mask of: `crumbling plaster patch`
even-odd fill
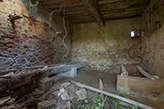
[[[164,22],[164,18],[163,20],[164,14],[164,1],[162,0],[153,0],[149,5],[145,11],[142,16],[142,36],[142,63],[145,70],[152,74],[156,74],[162,77],[164,76],[164,72],[163,74],[164,68],[163,69],[164,62],[164,51],[162,45],[163,47],[164,41],[164,26],[163,28]]]
[[[113,67],[119,64],[139,64],[141,61],[141,42],[140,38],[133,39],[130,37],[130,33],[133,28],[133,26],[138,29],[142,28],[141,27],[141,19],[139,18],[130,18],[132,19],[117,20],[107,21],[105,27],[100,27],[97,23],[79,24],[74,24],[72,28],[73,28],[72,47],[72,61],[79,62],[83,62],[87,63],[90,67],[92,69],[104,71],[108,71],[109,70]]]

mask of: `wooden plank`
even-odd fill
[[[122,97],[108,92],[104,91],[101,90],[93,87],[91,87],[87,85],[77,82],[73,80],[70,80],[71,83],[75,84],[80,87],[83,88],[85,88],[91,90],[95,92],[101,93],[108,96],[118,99],[131,104],[145,109],[155,109],[151,107],[143,104],[141,103],[139,103],[135,101]]]
[[[7,102],[11,99],[11,96],[7,96],[7,97],[0,98],[0,106],[1,106]]]
[[[21,71],[22,70],[30,70],[34,69],[43,68],[47,66],[49,69],[54,68],[58,68],[60,66],[61,67],[65,67],[61,64],[56,64],[52,65],[43,65],[30,67],[26,67],[21,69],[16,69],[2,70],[0,72],[0,76],[7,74],[11,72]],[[72,66],[75,67],[79,68],[78,69],[82,67],[83,67],[83,63],[79,63],[81,64],[65,64],[65,66],[70,67],[71,70]],[[54,71],[54,73],[55,73],[55,72]]]
[[[121,71],[122,71],[121,75],[123,75],[126,76],[124,75],[128,76],[128,73],[124,65],[122,63],[121,66]]]
[[[124,0],[98,0],[98,4],[102,4],[113,3],[122,1],[126,1]]]
[[[64,4],[63,7],[65,6],[65,8],[67,8],[77,6],[82,6],[84,5],[80,2],[76,2],[78,3],[68,4]],[[57,5],[53,4],[49,5],[46,5],[48,9],[49,8],[60,8],[62,4]]]
[[[63,72],[69,71],[73,68],[76,67],[78,69],[83,67],[83,63],[79,63],[81,64],[64,65],[57,66],[53,67],[46,67],[42,69],[28,70],[26,70],[21,73],[16,74],[8,76],[5,78],[0,78],[0,82],[1,86],[0,89],[0,93],[5,91],[8,90],[12,90],[16,89],[16,88],[28,83],[30,83],[30,82],[38,80],[42,78],[45,78],[52,75]]]
[[[4,70],[0,70],[0,76],[7,74],[11,72],[14,72],[24,70],[34,69],[43,68],[46,66],[48,65],[46,65],[39,65],[39,66],[25,67],[26,68],[16,69],[12,69]],[[48,67],[52,67],[59,66],[61,64],[56,64],[54,65],[49,65],[48,66]]]
[[[141,74],[142,74],[146,77],[152,80],[155,80],[155,78],[151,75],[145,71],[139,66],[137,66],[137,68]]]
[[[96,20],[87,20],[79,21],[81,20],[78,20],[74,21],[67,21],[73,24],[78,24],[85,23],[89,23],[96,22]]]
[[[99,5],[101,11],[106,11],[107,9],[107,11],[111,10],[112,11],[120,9],[136,8],[139,8],[144,6],[146,8],[149,2],[147,1],[144,2],[143,0],[138,0],[136,1],[126,1],[118,2],[110,4],[103,4]]]
[[[96,0],[82,0],[85,7],[88,7],[86,8],[90,11],[91,15],[92,13],[93,15],[96,19],[98,23],[102,26],[103,26],[105,25],[105,21],[101,12],[98,6],[98,4]]]
[[[65,12],[65,15],[69,15],[78,14],[88,14],[88,10],[81,10],[77,11],[72,11],[74,12],[70,11]],[[57,14],[59,15],[63,15],[63,12],[58,12]],[[90,13],[89,12],[89,14],[90,14]]]
[[[85,18],[81,18],[77,19],[70,19],[67,21],[77,22],[75,21],[80,21],[80,22],[84,21],[88,22],[86,21],[92,21],[96,22],[96,19],[91,18],[83,19]]]
[[[81,1],[79,0],[64,0],[66,1],[60,0],[48,0],[44,1],[42,0],[42,3],[47,5],[50,4],[62,4],[62,3],[66,4],[70,3],[68,4],[73,3],[71,4]]]
[[[100,90],[104,91],[105,88],[104,87],[103,83],[101,79],[99,79],[99,84]],[[105,98],[103,94],[99,94],[101,95],[101,99],[103,102]]]
[[[106,14],[115,13],[124,12],[137,11],[135,12],[139,11],[143,11],[147,8],[144,6],[140,7],[133,7],[127,8],[113,9],[104,9],[102,10],[102,14]]]
[[[68,19],[75,19],[79,20],[81,18],[85,20],[88,20],[86,19],[90,18],[94,19],[92,15],[69,15],[65,16],[66,21]]]
[[[116,13],[104,14],[104,19],[107,20],[118,19],[129,18],[136,17],[140,17],[143,11],[139,11],[137,12],[126,12]]]
[[[77,6],[67,7],[65,11],[66,13],[69,12],[79,11],[83,10],[87,10],[85,6],[84,8],[84,5],[80,5],[82,6]],[[52,11],[60,8],[50,8],[51,11],[52,9]],[[60,12],[62,12],[63,14],[64,9],[63,7]],[[89,11],[88,10],[88,12],[89,12]]]

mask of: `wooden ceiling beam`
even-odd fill
[[[98,0],[98,4],[102,4],[113,3],[123,1],[127,1],[125,0]]]
[[[104,14],[104,19],[109,20],[118,19],[129,18],[133,17],[137,17],[141,16],[141,15],[143,12],[143,10],[139,10],[141,11],[135,11],[125,12],[127,11],[115,13]]]
[[[78,14],[89,13],[88,10],[81,10],[79,11],[66,11],[65,14],[67,15]],[[59,12],[56,14],[60,15],[63,15],[63,11]]]
[[[89,15],[87,16],[72,16],[74,17],[70,16],[72,17],[68,16],[70,17],[65,17],[66,20],[71,19],[75,19],[73,20],[77,19],[80,20],[78,19],[82,19],[85,20],[89,18],[92,19],[96,19],[92,17],[94,16]]]
[[[89,22],[96,22],[96,19],[88,18],[87,20],[81,19],[74,19],[70,20],[72,19],[68,20],[66,20],[72,23],[82,23],[86,22],[84,23]]]
[[[47,5],[52,4],[64,4],[62,3],[66,4],[70,3],[68,4],[72,3],[75,3],[81,1],[79,0],[64,0],[66,1],[60,0],[42,0],[43,3]]]
[[[109,4],[103,4],[99,5],[100,8],[102,12],[107,11],[111,11],[109,10],[114,11],[120,9],[132,8],[145,7],[148,5],[149,1],[147,0],[138,0],[134,1],[133,2],[131,1],[127,1],[117,2]]]
[[[60,8],[61,6],[67,8],[77,6],[82,6],[84,5],[80,2],[75,3],[71,4],[72,3],[68,4],[62,4],[64,5],[60,4],[53,4],[53,3],[50,5],[45,5],[49,8]]]
[[[102,26],[106,25],[105,24],[105,21],[101,12],[98,5],[97,0],[82,0],[83,3],[85,7],[89,10],[92,15],[93,13],[93,15],[96,19],[98,23]]]
[[[126,13],[134,11],[132,12],[136,12],[143,11],[147,8],[145,7],[139,7],[135,8],[128,8],[115,10],[107,10],[102,12],[103,16],[105,14],[109,14],[113,13],[117,14],[118,12],[118,14],[122,12]]]
[[[96,20],[91,20],[93,19],[89,20],[79,21],[68,21],[73,24],[78,24],[87,23],[96,22]]]
[[[71,7],[67,7],[65,10],[65,12],[72,12],[76,11],[87,10],[86,7],[82,6],[73,6]],[[53,11],[57,9],[58,10],[60,8],[48,8],[52,11]],[[61,11],[64,11],[64,8],[62,8]],[[88,12],[89,12],[89,11],[88,10]]]

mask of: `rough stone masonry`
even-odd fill
[[[62,63],[64,61],[62,57],[66,53],[66,49],[61,41],[65,33],[63,26],[62,18],[54,14],[51,21],[49,21],[49,15],[50,11],[47,10],[41,3],[36,7],[30,6],[29,0],[9,0],[1,2],[0,3],[0,36],[0,69],[15,68],[37,65],[53,64]],[[15,25],[14,29],[12,28],[12,24],[8,16],[11,15],[18,15],[24,18],[20,19],[14,21]],[[66,26],[68,30],[68,34],[66,38],[66,44],[70,50],[70,42],[69,25],[70,24],[66,23]],[[55,33],[59,31],[63,33],[60,35],[56,35]],[[68,56],[69,60],[70,54],[69,52]]]

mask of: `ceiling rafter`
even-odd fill
[[[149,3],[151,1],[149,0],[40,0],[46,7],[52,11],[61,9],[60,10],[60,11],[55,13],[62,17],[63,17],[63,13],[65,13],[65,20],[71,23],[84,23],[93,22],[97,22],[101,25],[103,25],[105,24],[105,20],[122,19],[124,18],[137,17],[141,16],[144,11]],[[61,7],[62,5],[62,9]]]
[[[86,5],[87,8],[93,15],[96,19],[99,24],[103,26],[105,25],[105,21],[101,12],[98,5],[97,0],[82,0],[82,1],[85,7]]]

